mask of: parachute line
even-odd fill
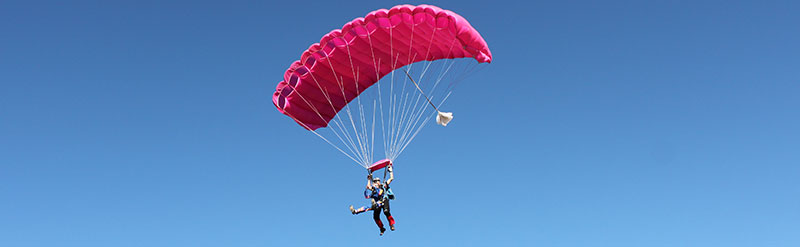
[[[413,78],[411,78],[411,77],[407,70],[404,70],[405,73],[412,82],[416,87],[419,91],[425,98],[428,102],[434,109],[438,111],[438,108],[431,102],[430,98],[426,95],[425,94]],[[423,74],[424,76],[424,73]]]

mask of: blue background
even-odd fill
[[[800,96],[800,4],[796,1],[564,1],[553,2],[449,1],[431,3],[464,15],[489,43],[495,62],[461,83],[446,107],[458,116],[448,127],[428,126],[397,161],[394,190],[399,199],[392,202],[398,230],[380,237],[369,215],[351,216],[346,206],[368,203],[362,196],[364,170],[280,113],[271,104],[271,94],[290,63],[325,33],[375,9],[393,7],[396,2],[370,0],[349,2],[113,1],[3,1],[0,5],[0,246],[498,246],[800,246]]]

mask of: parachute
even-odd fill
[[[371,12],[362,18],[356,18],[339,29],[331,31],[303,52],[299,60],[291,64],[284,74],[283,81],[279,82],[273,95],[273,103],[279,111],[333,146],[355,162],[368,169],[392,163],[430,119],[428,104],[435,109],[437,123],[444,126],[453,119],[452,113],[439,111],[439,107],[444,103],[457,83],[481,64],[489,64],[493,57],[482,36],[459,14],[430,5],[398,5],[388,10],[382,9]],[[375,136],[375,129],[379,130],[386,158],[373,164]]]

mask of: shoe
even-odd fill
[[[391,231],[395,231],[395,229],[394,225],[390,225],[390,229]]]
[[[381,228],[380,231],[380,235],[381,237],[384,233],[386,229],[385,228]]]
[[[356,213],[356,212],[353,206],[351,205],[349,208],[352,214],[355,215]]]

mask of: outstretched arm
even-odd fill
[[[387,187],[393,180],[393,170],[391,165],[386,168],[389,173],[389,178],[386,182]]]
[[[371,189],[372,173],[370,172],[367,177],[368,183],[367,181],[366,189]]]

